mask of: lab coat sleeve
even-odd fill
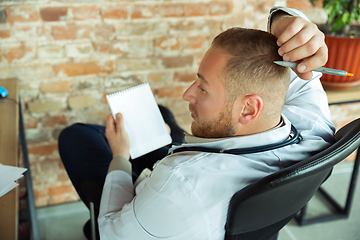
[[[208,221],[201,202],[192,187],[180,173],[164,164],[160,164],[155,169],[150,178],[136,196],[133,199],[133,191],[131,179],[124,175],[123,171],[116,171],[109,173],[106,179],[100,206],[100,212],[98,220],[100,236],[101,239],[140,239],[144,240],[149,239],[169,239],[173,240],[178,239],[211,239]]]
[[[134,190],[132,182],[131,176],[125,172],[120,170],[111,171],[111,172],[107,174],[105,181],[101,198],[99,215],[99,219],[105,218],[114,212],[121,210],[124,205],[130,203],[134,196]]]
[[[319,136],[329,143],[334,143],[334,136],[335,127],[331,121],[330,110],[328,104],[327,96],[320,82],[321,73],[313,72],[313,78],[310,80],[302,80],[291,70],[291,77],[289,89],[286,98],[285,104],[282,112],[299,131],[300,129],[302,136]]]
[[[310,21],[305,14],[300,11],[296,9],[288,8],[286,7],[276,6],[272,8],[271,7],[270,14],[268,20],[267,29],[269,33],[270,31],[271,24],[272,22],[272,17],[276,14],[274,13],[280,12],[278,11],[284,12],[291,16],[299,16],[309,21]]]

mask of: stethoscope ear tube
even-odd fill
[[[248,148],[240,148],[224,150],[215,148],[197,147],[182,147],[175,149],[171,152],[169,154],[188,151],[208,152],[211,153],[223,153],[239,155],[248,154],[258,153],[273,150],[294,144],[295,144],[299,143],[302,139],[301,135],[293,125],[291,125],[291,132],[288,140],[285,141],[280,143],[269,144],[267,145]]]

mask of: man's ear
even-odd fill
[[[257,95],[245,95],[241,100],[242,106],[241,111],[239,115],[239,121],[242,125],[246,125],[254,121],[259,115],[260,111],[261,111],[263,106],[263,102],[261,98]]]

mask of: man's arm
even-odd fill
[[[130,144],[128,136],[124,128],[123,116],[119,113],[116,116],[116,123],[111,113],[107,119],[106,130],[105,134],[113,154],[113,159],[110,163],[103,190],[101,200],[99,217],[103,216],[107,214],[121,210],[125,204],[131,202],[134,197],[134,189],[132,181],[132,168],[129,160],[130,156],[129,152]]]
[[[108,173],[115,170],[121,170],[127,173],[132,177],[132,169],[130,161],[129,163],[130,153],[129,155],[130,143],[129,138],[124,128],[124,122],[123,117],[120,112],[116,116],[116,123],[111,113],[107,119],[106,132],[105,134],[108,141],[113,154],[113,159],[109,166]]]
[[[327,62],[328,52],[324,39],[324,34],[317,28],[316,24],[311,23],[306,17],[306,16],[299,11],[292,9],[280,7],[272,8],[268,24],[268,30],[275,35],[278,39],[277,43],[279,47],[279,54],[283,57],[284,61],[299,62],[297,68],[293,69],[300,78],[307,80],[312,79],[312,70],[322,66]]]
[[[285,61],[301,62],[291,75],[290,85],[282,113],[297,127],[297,129],[302,131],[302,135],[308,137],[320,137],[327,142],[333,142],[333,134],[335,129],[332,123],[326,95],[319,80],[322,74],[317,72],[312,73],[311,70],[321,66],[325,64],[327,60],[327,47],[325,43],[323,33],[319,31],[315,24],[311,23],[304,14],[297,10],[281,7],[274,7],[271,11],[268,23],[268,30],[278,38],[279,52]],[[298,73],[302,65],[306,68],[304,73]],[[310,80],[305,81],[301,79]]]

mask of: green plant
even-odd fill
[[[327,23],[330,28],[332,33],[341,34],[339,33],[349,31],[350,25],[355,21],[359,20],[360,12],[360,0],[323,0],[324,9],[328,15],[328,19]],[[310,0],[311,4],[315,0]]]

